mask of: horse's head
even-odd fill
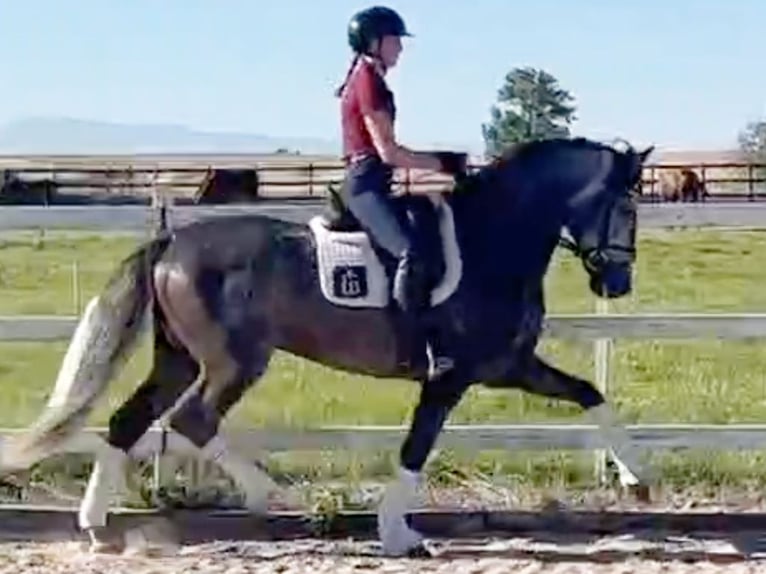
[[[598,296],[612,298],[624,296],[632,291],[632,268],[636,254],[637,199],[633,191],[641,178],[643,165],[654,146],[638,152],[630,145],[625,151],[601,145],[592,147],[586,151],[594,161],[588,163],[583,156],[583,164],[592,167],[584,185],[567,196],[567,211],[564,224],[573,238],[569,245],[580,258],[589,276],[590,290]]]
[[[552,138],[514,145],[497,158],[468,177],[460,188],[466,192],[453,194],[453,206],[474,233],[466,233],[463,246],[474,251],[476,259],[483,262],[486,275],[496,284],[501,284],[500,276],[504,274],[514,278],[521,272],[546,270],[558,240],[578,254],[588,274],[591,291],[601,297],[622,297],[632,290],[631,274],[635,255],[637,195],[633,192],[641,178],[643,166],[653,147],[639,152],[630,146],[621,149],[583,138]],[[507,269],[498,269],[498,245],[510,246],[513,259]],[[572,240],[561,239],[562,227],[568,230]]]

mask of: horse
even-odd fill
[[[682,179],[680,189],[680,193],[682,201],[687,202],[698,202],[707,198],[709,194],[704,183],[698,174],[694,170],[687,168],[682,168],[681,173]]]
[[[710,196],[704,183],[699,176],[694,170],[687,168],[681,168],[670,170],[660,170],[658,177],[661,197],[664,201],[677,202],[698,202]]]
[[[259,199],[259,178],[256,169],[209,169],[193,196],[193,203],[202,204],[250,203]]]
[[[57,195],[57,184],[53,179],[35,180],[30,181],[20,178],[18,174],[11,170],[5,169],[0,172],[0,204],[9,205],[33,205],[38,204],[49,205],[60,201],[60,196]]]
[[[252,213],[202,219],[147,240],[121,262],[101,292],[89,302],[75,330],[48,403],[36,421],[3,447],[1,465],[4,472],[27,468],[69,444],[148,324],[153,330],[153,363],[146,379],[110,416],[107,436],[98,442],[92,473],[78,514],[79,527],[89,534],[92,550],[110,549],[107,519],[111,491],[123,493],[125,466],[131,451],[153,422],[163,416],[176,434],[229,474],[241,490],[247,511],[262,513],[278,487],[266,472],[231,448],[218,427],[228,411],[265,372],[275,348],[336,368],[375,377],[407,379],[420,386],[419,398],[399,453],[399,468],[385,490],[378,508],[378,532],[383,552],[396,557],[425,551],[423,536],[406,523],[425,464],[448,417],[467,389],[478,383],[494,389],[514,389],[576,403],[596,423],[615,464],[621,485],[647,497],[652,478],[610,405],[590,381],[558,369],[535,352],[545,318],[543,281],[555,249],[562,243],[580,258],[591,292],[599,298],[618,298],[630,293],[636,252],[637,202],[633,191],[651,149],[620,149],[582,137],[534,141],[512,147],[495,160],[460,177],[434,205],[445,269],[431,289],[431,310],[442,305],[458,349],[455,366],[439,379],[429,379],[426,345],[412,346],[413,335],[392,300],[390,286],[394,265],[347,214],[318,214],[303,224]]]

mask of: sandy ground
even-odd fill
[[[766,554],[758,554],[758,547],[766,544],[756,534],[740,533],[724,539],[702,533],[679,537],[667,537],[641,533],[585,540],[544,535],[515,538],[475,540],[438,540],[430,542],[435,557],[416,559],[388,559],[380,557],[377,542],[307,540],[284,542],[220,542],[202,545],[163,547],[164,555],[147,550],[134,532],[131,548],[121,555],[92,555],[78,542],[42,544],[0,544],[0,573],[115,574],[172,574],[186,572],[233,574],[276,572],[285,574],[302,572],[318,574],[362,572],[388,573],[409,572],[438,573],[553,573],[688,573],[711,574],[719,572],[740,573],[766,571]]]
[[[146,528],[130,530],[125,537],[129,549],[117,555],[91,554],[83,542],[29,543],[0,543],[0,573],[112,574],[249,573],[398,573],[543,573],[692,573],[696,574],[766,572],[766,532],[691,532],[682,534],[640,530],[607,535],[532,533],[493,538],[428,540],[434,557],[414,559],[390,559],[381,557],[378,542],[349,540],[251,541],[226,541],[197,545],[177,545],[159,529]],[[700,492],[666,493],[652,504],[640,506],[642,510],[666,513],[724,512],[737,514],[766,513],[766,504],[759,493],[721,493],[710,496]],[[634,502],[616,500],[613,494],[602,492],[564,501],[563,507],[609,510],[626,510],[636,507]],[[442,505],[463,510],[483,505],[469,502],[472,497],[454,490],[434,496]],[[161,548],[147,547],[147,541],[166,540]],[[542,512],[547,505],[539,499],[533,506]],[[696,528],[714,528],[705,522]],[[512,507],[519,500],[508,500]]]

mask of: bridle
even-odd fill
[[[595,245],[583,249],[569,236],[561,235],[558,241],[558,245],[571,252],[582,260],[586,268],[590,271],[597,271],[612,259],[608,254],[613,253],[623,253],[631,260],[635,259],[636,250],[634,245],[629,246],[613,241],[612,223],[618,203],[626,199],[630,200],[629,195],[611,194],[602,208],[605,212],[599,216],[598,240]],[[613,162],[610,155],[605,162],[599,174],[578,193],[574,200],[575,203],[585,201],[604,188]]]

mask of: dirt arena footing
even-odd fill
[[[520,536],[532,533],[546,533],[588,536],[618,536],[624,533],[655,532],[665,535],[682,535],[694,532],[725,535],[736,532],[766,533],[766,513],[567,511],[539,512],[488,511],[449,512],[445,511],[419,511],[410,516],[410,523],[426,536],[434,538],[476,538]],[[368,540],[377,538],[375,512],[342,512],[329,519],[295,512],[279,512],[259,517],[237,510],[195,510],[143,511],[120,509],[110,514],[109,529],[119,532],[154,524],[171,525],[180,543],[197,544],[227,539],[244,541],[293,540],[307,538],[349,538]],[[0,542],[55,542],[81,540],[85,538],[77,525],[77,510],[72,508],[25,506],[0,506]]]

